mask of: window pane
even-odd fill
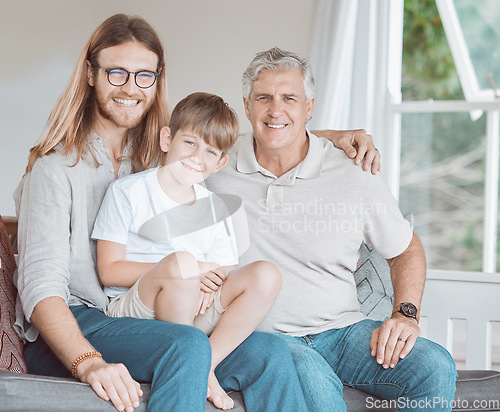
[[[402,62],[402,79],[401,86],[403,101],[432,99],[437,100],[458,100],[463,99],[462,89],[438,10],[434,1],[405,0],[404,5],[403,51]]]
[[[499,0],[454,0],[455,7],[465,40],[470,57],[475,70],[480,89],[491,89],[488,80],[488,73],[492,74],[496,87],[500,88],[500,51],[498,47],[500,43],[500,4]]]
[[[403,113],[402,118],[402,125],[400,206],[403,213],[412,213],[414,217],[414,231],[421,239],[425,248],[428,267],[432,269],[464,270],[477,271],[482,270],[482,257],[484,202],[485,117],[484,115],[474,122],[468,113],[439,113],[411,114]]]

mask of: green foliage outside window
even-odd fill
[[[449,48],[437,7],[434,0],[405,0],[404,11],[403,60],[402,91],[404,100],[425,100],[429,99],[442,100],[448,100],[452,99],[463,100],[463,95],[452,55]]]
[[[476,120],[467,113],[402,114],[402,145],[400,206],[404,213],[413,213],[415,217],[415,231],[421,238],[426,249],[428,265],[431,269],[454,269],[479,272],[482,268],[482,250],[485,166],[485,115]],[[405,0],[402,73],[402,88],[403,100],[464,100],[458,76],[436,4],[434,0]]]

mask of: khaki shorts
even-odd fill
[[[155,319],[155,315],[154,311],[146,307],[140,299],[138,293],[138,289],[139,279],[128,291],[116,297],[112,298],[107,310],[106,314],[111,317],[131,317],[143,319]],[[221,305],[220,300],[221,287],[215,294],[215,298],[213,302],[204,314],[196,316],[194,320],[194,326],[202,330],[208,336],[210,336],[225,310]]]

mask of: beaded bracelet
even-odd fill
[[[76,358],[72,365],[71,372],[73,376],[77,379],[79,379],[78,375],[77,374],[77,367],[84,361],[91,358],[96,357],[103,359],[101,353],[97,352],[98,351],[94,351],[92,352],[88,352],[84,354],[83,354]]]

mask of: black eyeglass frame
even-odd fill
[[[108,81],[112,86],[119,87],[124,85],[128,82],[130,78],[130,74],[134,74],[134,81],[137,86],[142,89],[147,89],[151,87],[155,84],[158,77],[159,77],[160,73],[148,70],[141,70],[137,72],[131,72],[123,68],[119,67],[110,68],[108,69],[104,68],[98,64],[96,64],[96,67],[106,72]],[[141,86],[137,83],[137,78],[136,76],[140,73],[144,73],[153,74],[154,78],[153,83],[149,86],[145,87]],[[124,82],[120,84],[115,84],[111,82],[110,77],[110,72],[114,70],[120,70],[126,72],[127,76]]]

